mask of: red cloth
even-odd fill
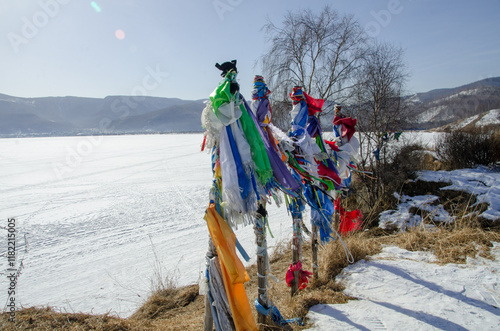
[[[291,287],[292,282],[294,278],[294,271],[299,271],[299,290],[305,289],[308,283],[308,278],[312,277],[312,273],[308,271],[304,270],[302,270],[302,266],[301,261],[298,261],[295,265],[291,264],[290,265],[288,270],[286,274],[286,281],[288,286]]]
[[[334,208],[337,212],[338,210],[340,214],[341,210],[343,213],[344,209],[340,206],[340,198],[337,198],[334,202]]]
[[[308,112],[309,116],[311,116],[318,112],[322,112],[322,108],[324,104],[325,101],[322,99],[315,99],[308,95],[307,93],[303,92],[303,94],[305,98],[306,103],[308,106]]]
[[[289,96],[292,100],[294,105],[300,103],[301,100],[304,99],[303,91],[301,86],[295,86]]]
[[[358,209],[351,211],[345,211],[340,205],[340,199],[334,200],[334,208],[339,212],[341,221],[339,229],[340,233],[345,234],[354,231],[361,230],[362,220],[363,215]]]
[[[347,136],[348,140],[349,142],[356,131],[355,126],[357,122],[357,119],[353,119],[350,117],[345,117],[335,116],[333,122],[334,125],[341,125],[342,129],[341,132],[341,136],[343,137]]]
[[[202,153],[203,152],[205,148],[207,136],[207,134],[205,134],[203,140],[201,148]]]
[[[362,219],[362,215],[360,211],[360,210],[357,209],[352,211],[346,212],[342,215],[341,216],[341,221],[339,229],[340,233],[345,234],[354,231],[361,230]]]
[[[326,144],[327,143],[331,149],[337,152],[341,151],[340,150],[336,144],[336,142],[328,141],[329,140],[324,140]]]
[[[342,181],[337,173],[333,170],[327,167],[324,163],[320,162],[317,162],[318,166],[318,173],[322,179],[323,178],[330,179],[338,185],[341,185]]]

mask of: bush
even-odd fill
[[[436,151],[438,159],[449,169],[471,168],[480,165],[492,165],[500,159],[500,140],[497,134],[491,133],[484,134],[479,131],[466,132],[462,131],[456,131],[445,135],[438,138],[436,142]]]
[[[414,179],[414,173],[422,169],[426,166],[423,162],[425,156],[427,152],[423,146],[419,143],[408,144],[392,146],[388,152],[386,157],[372,167],[362,169],[372,173],[366,176],[359,174],[355,175],[353,182],[350,188],[350,196],[346,199],[344,207],[350,210],[360,209],[364,216],[363,224],[365,228],[370,228],[378,225],[379,217],[379,213],[389,209],[395,208],[398,202],[394,196],[394,192],[400,192],[402,187],[407,183],[408,179]]]
[[[419,143],[413,143],[401,146],[394,149],[391,157],[392,161],[384,165],[383,171],[380,175],[383,183],[391,194],[396,191],[400,190],[402,185],[409,179],[413,177],[413,174],[417,171],[422,170],[422,162],[425,151],[424,147]]]

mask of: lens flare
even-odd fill
[[[115,32],[115,35],[117,39],[122,40],[125,38],[125,32],[123,30],[119,29],[118,28]]]
[[[99,5],[94,1],[93,1],[90,3],[92,7],[93,7],[96,12],[100,13],[101,11],[101,9]]]

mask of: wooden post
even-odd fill
[[[269,300],[267,294],[267,261],[268,259],[267,244],[265,232],[265,227],[267,212],[264,205],[260,205],[256,215],[256,219],[254,227],[254,231],[256,236],[257,252],[258,293],[258,300],[261,305],[266,308],[269,308]],[[262,324],[266,324],[266,316],[258,312],[258,323]]]
[[[319,275],[318,268],[318,238],[317,240],[318,231],[317,226],[313,224],[311,228],[311,232],[312,232],[311,236],[312,254],[312,262],[313,278],[314,280],[318,280],[318,273]]]
[[[339,210],[335,210],[334,215],[334,224],[336,231],[339,231],[341,220],[340,212]]]
[[[300,261],[302,253],[302,247],[301,249],[302,242],[301,225],[302,217],[302,213],[297,210],[292,212],[293,218],[293,237],[292,250],[293,248],[292,257],[292,265],[296,265]],[[299,270],[294,271],[294,278],[292,282],[291,289],[291,297],[298,291],[299,287]]]
[[[209,292],[209,288],[208,287],[206,295],[205,296],[205,302],[204,323],[204,331],[212,331],[214,323],[212,313],[208,290]],[[206,254],[207,259],[210,259],[216,256],[217,254],[215,247],[211,238],[209,236],[209,247]],[[208,267],[208,261],[207,263],[207,269]]]
[[[212,331],[213,329],[213,319],[211,310],[211,306],[209,297],[208,292],[205,296],[205,303],[204,322],[204,331]]]

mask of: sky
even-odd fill
[[[486,78],[500,76],[500,18],[500,0],[467,1],[463,0],[315,0],[308,1],[284,0],[187,0],[183,1],[161,0],[95,0],[0,0],[0,93],[20,97],[69,96],[101,98],[110,95],[144,95],[194,100],[207,98],[220,81],[220,71],[213,65],[234,59],[238,61],[238,77],[243,95],[249,95],[254,74],[262,74],[258,59],[271,47],[262,28],[267,21],[280,25],[287,11],[309,9],[317,13],[328,4],[342,14],[353,14],[368,35],[403,48],[410,76],[407,85],[408,93],[423,92],[438,88],[452,88]]]

